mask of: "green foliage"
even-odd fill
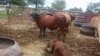
[[[7,16],[6,11],[0,11],[0,18],[3,18]]]
[[[100,8],[100,2],[96,3],[89,3],[89,5],[87,7],[87,12],[99,11],[100,11],[100,9],[98,9],[98,6]]]
[[[36,7],[40,7],[44,5],[44,1],[46,0],[28,0],[28,3],[31,4],[35,5]]]
[[[25,6],[26,5],[25,0],[10,0],[10,3],[13,4],[21,6]]]
[[[66,5],[65,0],[54,0],[56,1],[52,3],[52,8],[58,10],[63,10],[64,9]]]
[[[5,1],[4,0],[0,0],[0,4],[5,4]]]
[[[94,8],[94,4],[93,3],[89,3],[89,5],[87,7],[87,12],[92,12]]]

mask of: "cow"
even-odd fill
[[[69,33],[68,29],[69,31],[69,26],[70,26],[73,20],[75,20],[75,18],[76,16],[68,12],[56,12],[53,14],[57,17],[61,17],[62,15],[65,16],[66,22],[67,33],[68,31]]]
[[[95,28],[95,37],[99,37],[99,43],[100,41],[100,15],[96,15],[98,16],[94,16],[91,21],[91,23],[90,21],[91,25]]]
[[[57,17],[54,15],[44,13],[40,14],[36,13],[32,13],[34,14],[31,14],[33,20],[34,19],[37,25],[40,29],[40,36],[45,36],[45,29],[48,28],[51,30],[59,29],[58,30],[58,36],[59,38],[62,34],[63,36],[63,42],[65,40],[66,30],[65,31],[66,20],[64,16],[62,14],[62,17]]]
[[[46,49],[50,54],[51,52],[52,56],[71,56],[71,52],[69,47],[67,43],[66,46],[59,38],[55,38],[51,40],[50,40],[47,45]]]

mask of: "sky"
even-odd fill
[[[76,7],[78,8],[82,8],[84,12],[86,9],[88,4],[91,2],[95,3],[100,2],[100,0],[65,0],[66,2],[66,8],[64,9],[68,9]],[[51,3],[55,1],[53,0],[47,0],[45,1],[46,5],[44,6],[51,6]]]

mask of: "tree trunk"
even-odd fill
[[[10,22],[10,19],[9,21],[10,17],[10,10],[9,10],[11,6],[9,3],[9,6],[6,7],[8,19],[8,22]]]
[[[37,11],[38,7],[38,3],[37,0],[36,0],[35,7],[36,14],[38,10]]]

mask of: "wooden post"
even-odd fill
[[[7,15],[8,23],[9,21],[10,16],[9,13],[9,6],[6,6]]]

